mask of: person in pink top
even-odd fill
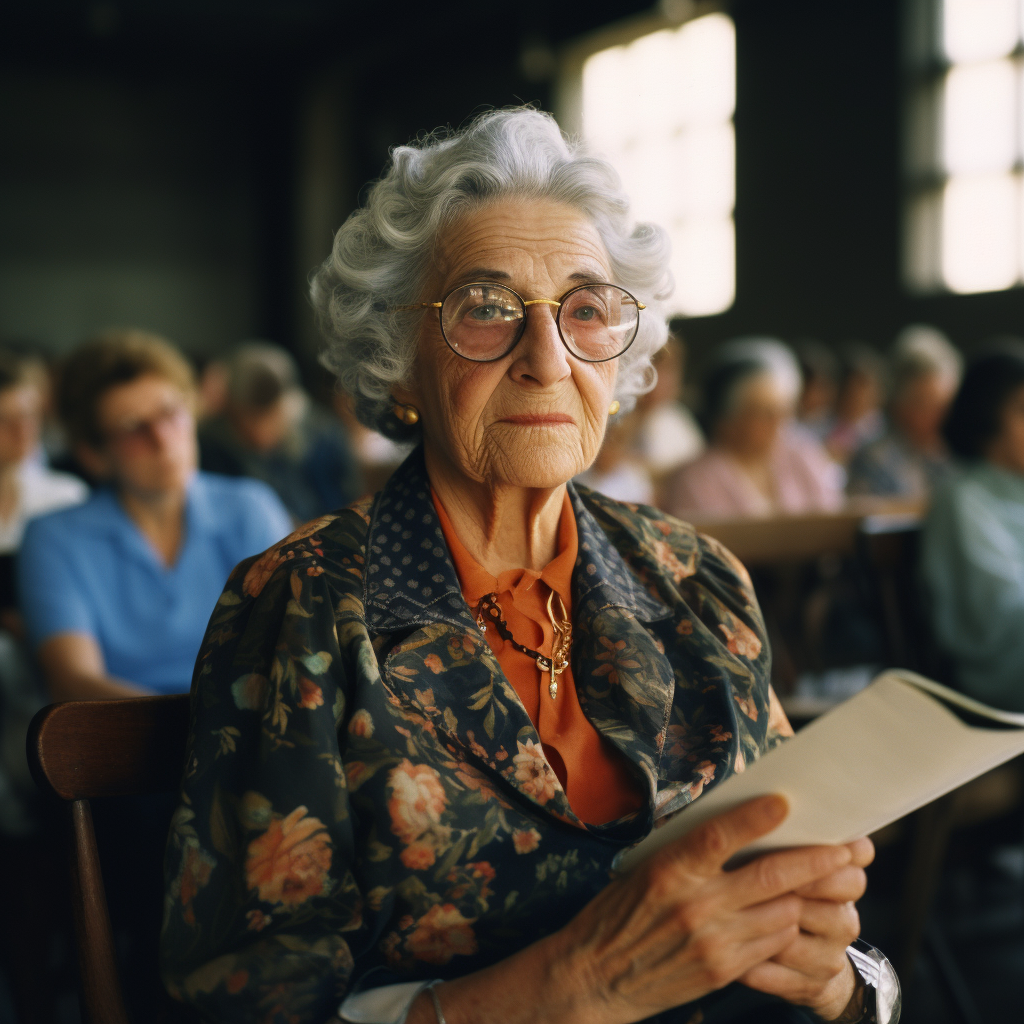
[[[735,518],[836,511],[843,505],[844,471],[830,459],[819,440],[792,420],[801,381],[799,367],[791,351],[781,342],[764,337],[732,341],[721,348],[705,383],[705,419],[711,444],[704,454],[675,473],[666,491],[666,510],[683,519]]]

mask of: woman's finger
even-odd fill
[[[850,864],[823,878],[814,881],[796,890],[796,895],[807,899],[818,900],[831,900],[835,902],[845,902],[859,900],[866,890],[867,878],[863,868]]]
[[[783,797],[771,795],[749,801],[730,811],[722,814],[699,826],[685,836],[664,848],[656,857],[707,877],[718,872],[733,855],[755,840],[769,833],[783,821],[788,812],[788,805]]]
[[[865,837],[846,844],[852,853],[852,863],[859,867],[866,867],[872,863],[875,857],[875,848],[871,838]]]
[[[772,957],[771,961],[777,965],[794,971],[806,977],[819,982],[826,981],[843,968],[847,960],[846,947],[848,943],[806,934],[802,932],[789,945]]]
[[[847,846],[823,846],[819,847],[805,847],[764,855],[741,868],[721,875],[712,883],[712,891],[725,909],[736,910],[770,900],[785,893],[793,892],[841,869],[849,863],[851,854]]]
[[[860,931],[860,918],[853,902],[839,903],[828,900],[802,900],[799,924],[802,932],[837,942],[845,947],[856,939]]]

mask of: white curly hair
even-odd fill
[[[637,396],[651,389],[656,378],[650,359],[668,338],[664,303],[672,291],[667,234],[657,225],[633,222],[618,174],[607,160],[587,153],[579,142],[566,138],[552,116],[526,106],[485,112],[459,132],[437,131],[407,146],[396,147],[382,177],[370,188],[364,204],[349,216],[336,233],[331,254],[311,277],[311,297],[328,346],[321,359],[337,376],[340,387],[354,399],[356,415],[363,424],[396,439],[415,437],[419,428],[406,426],[392,412],[391,388],[408,380],[413,365],[417,331],[423,311],[400,311],[397,307],[422,300],[421,287],[444,230],[473,207],[500,198],[542,198],[569,204],[588,216],[597,229],[610,257],[613,280],[646,304],[637,338],[619,361],[616,396],[627,411]]]

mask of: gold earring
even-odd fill
[[[407,425],[414,426],[419,420],[419,412],[413,405],[396,403],[393,410],[395,416]]]
[[[609,407],[609,414],[613,415],[617,414],[620,408],[620,403],[618,400],[614,400]]]

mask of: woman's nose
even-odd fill
[[[510,371],[514,380],[522,382],[534,382],[542,386],[549,386],[571,375],[571,367],[568,361],[568,354],[560,338],[556,321],[558,307],[544,303],[529,306],[525,331],[515,351],[516,357]]]

